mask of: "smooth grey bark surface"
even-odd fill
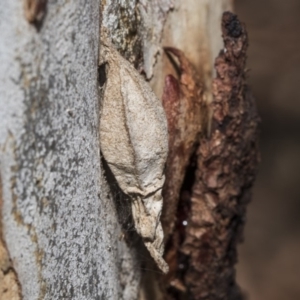
[[[45,17],[39,28],[28,23],[24,16],[23,2],[15,0],[0,2],[0,59],[1,63],[0,78],[0,117],[1,173],[3,189],[3,213],[2,220],[6,244],[21,285],[24,299],[122,299],[134,299],[139,276],[131,252],[123,241],[119,241],[120,229],[111,195],[101,171],[98,133],[99,111],[97,72],[98,58],[100,1],[69,1],[61,2],[49,1]],[[122,268],[126,273],[126,281],[123,277]]]

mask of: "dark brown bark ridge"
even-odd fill
[[[238,20],[237,16],[229,12],[224,12],[222,22],[222,28],[224,43],[224,48],[215,60],[216,77],[213,82],[213,93],[214,99],[210,107],[212,114],[211,127],[209,137],[200,137],[199,144],[190,165],[186,170],[186,178],[183,184],[177,211],[177,221],[166,252],[166,258],[170,266],[171,271],[166,280],[168,299],[183,299],[208,300],[227,299],[233,300],[242,299],[242,295],[235,281],[235,270],[234,266],[237,260],[237,244],[241,241],[246,212],[246,207],[251,198],[251,189],[254,181],[259,159],[258,150],[258,126],[259,120],[254,100],[246,84],[246,74],[245,67],[248,42],[247,33],[243,24]]]

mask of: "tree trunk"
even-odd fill
[[[177,76],[176,70],[163,50],[163,46],[175,47],[182,51],[200,76],[206,104],[213,100],[212,85],[214,60],[223,45],[221,34],[221,19],[223,11],[231,9],[231,1],[188,0],[76,1],[61,2],[30,0],[18,1],[0,2],[1,21],[0,52],[1,69],[0,74],[0,132],[1,210],[2,216],[0,254],[0,299],[105,299],[148,299],[149,295],[162,295],[157,281],[152,278],[151,284],[143,284],[151,272],[141,271],[152,259],[142,248],[139,237],[129,235],[126,231],[128,208],[122,201],[121,193],[104,170],[100,155],[99,128],[99,118],[100,102],[98,70],[100,39],[100,27],[105,28],[114,46],[149,82],[157,96],[162,99],[166,74]]]
[[[128,248],[125,242],[119,239],[121,232],[111,194],[101,170],[98,127],[99,121],[98,77],[97,68],[98,64],[100,3],[96,1],[81,1],[58,3],[49,1],[44,7],[39,8],[41,15],[45,9],[43,19],[26,20],[23,4],[19,1],[9,1],[1,4],[2,17],[1,24],[1,101],[0,120],[2,196],[2,217],[3,235],[12,264],[17,276],[23,299],[121,299],[135,299],[139,277],[134,251]]]

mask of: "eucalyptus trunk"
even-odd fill
[[[131,212],[115,182],[111,181],[100,153],[99,129],[101,96],[99,78],[100,30],[104,27],[116,50],[135,67],[152,88],[159,99],[163,98],[165,78],[168,74],[178,75],[169,56],[164,53],[163,46],[179,49],[193,67],[201,81],[201,98],[208,105],[212,102],[214,95],[212,84],[215,74],[214,61],[223,46],[221,22],[223,12],[233,8],[230,0],[133,0],[79,1],[13,0],[0,2],[0,169],[1,179],[0,295],[1,299],[145,299],[154,294],[158,297],[171,297],[167,285],[161,287],[153,274],[157,271],[149,254],[143,247],[139,236],[127,234],[125,226]],[[208,119],[209,114],[206,110],[206,116],[201,113],[201,120]],[[129,223],[128,232],[134,228]],[[150,265],[150,270],[143,269]]]

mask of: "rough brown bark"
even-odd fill
[[[14,269],[6,247],[6,245],[3,236],[3,232],[2,223],[0,220],[0,300],[21,300],[21,287],[17,277],[17,275]],[[0,177],[0,215],[2,215],[2,183]]]
[[[164,288],[168,299],[193,299],[197,300],[208,299],[243,299],[240,291],[235,282],[235,272],[234,265],[237,259],[236,247],[242,236],[242,230],[245,218],[246,206],[251,197],[251,188],[254,181],[258,160],[258,144],[257,140],[258,126],[258,117],[254,101],[246,84],[246,78],[245,67],[248,42],[246,30],[234,14],[227,12],[223,14],[222,27],[224,47],[215,61],[216,77],[213,82],[213,92],[214,100],[210,107],[212,114],[211,130],[208,125],[209,137],[202,136],[199,141],[199,147],[191,158],[190,165],[187,167],[177,210],[177,222],[166,252],[166,259],[170,265],[171,273],[164,278]],[[171,181],[175,174],[169,175],[166,182]]]

